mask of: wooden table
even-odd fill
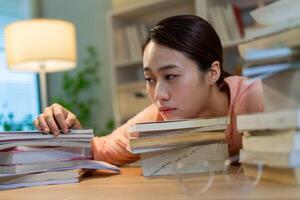
[[[235,181],[229,184],[225,181],[223,174],[215,175],[213,183],[209,190],[203,193],[197,192],[196,188],[201,188],[202,184],[207,182],[207,175],[198,175],[184,180],[186,184],[182,185],[177,177],[170,177],[148,178],[143,177],[141,169],[136,167],[122,168],[122,173],[117,175],[105,175],[94,172],[93,176],[84,178],[80,183],[63,185],[57,185],[26,188],[3,191],[0,192],[0,199],[10,200],[21,199],[29,200],[36,199],[41,200],[45,199],[54,200],[78,200],[91,200],[95,199],[100,200],[114,199],[119,200],[130,200],[134,199],[139,200],[158,199],[156,200],[165,199],[175,200],[178,199],[262,199],[300,199],[300,187],[290,186],[269,182],[261,182],[253,189],[246,192],[239,189],[245,182],[252,180],[241,175],[236,179],[238,175],[234,173],[229,176]],[[187,191],[184,190],[185,186],[190,186],[194,188]]]

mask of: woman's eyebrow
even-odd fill
[[[178,66],[174,64],[169,64],[171,65],[165,65],[158,68],[158,70],[159,72],[171,69],[178,68]],[[151,72],[152,71],[150,67],[144,67],[144,71],[147,72]]]

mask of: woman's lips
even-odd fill
[[[169,115],[177,109],[175,108],[159,108],[159,112],[163,115]]]

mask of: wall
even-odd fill
[[[95,128],[101,131],[104,127],[106,122],[113,117],[110,80],[109,60],[107,38],[106,12],[111,8],[111,0],[39,0],[39,16],[47,18],[53,18],[67,20],[75,23],[77,34],[78,68],[82,67],[83,60],[86,55],[86,46],[92,45],[97,48],[98,56],[102,64],[99,74],[101,81],[102,82],[89,92],[93,94],[97,94],[98,103],[93,113],[93,120],[97,124]],[[62,80],[62,73],[48,74],[49,98],[62,94],[61,86]],[[73,73],[77,70],[72,71],[67,73]]]

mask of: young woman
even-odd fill
[[[119,165],[137,160],[140,156],[131,154],[127,149],[129,141],[129,135],[126,129],[133,124],[143,122],[222,116],[230,115],[231,119],[230,127],[226,130],[226,141],[229,146],[230,155],[235,155],[241,146],[241,137],[236,131],[236,115],[244,113],[261,112],[263,109],[261,86],[261,82],[246,83],[245,78],[237,76],[228,76],[222,69],[222,62],[223,62],[221,42],[217,34],[210,24],[200,17],[191,15],[181,15],[167,18],[161,21],[151,29],[142,49],[144,74],[146,82],[146,88],[149,96],[153,103],[123,125],[109,135],[102,137],[95,137],[92,142],[92,147],[94,159],[101,160],[114,164]],[[36,127],[41,130],[47,132],[51,132],[55,135],[59,134],[58,130],[61,129],[65,132],[70,128],[80,128],[81,126],[75,115],[58,104],[53,104],[44,111],[34,122]]]

